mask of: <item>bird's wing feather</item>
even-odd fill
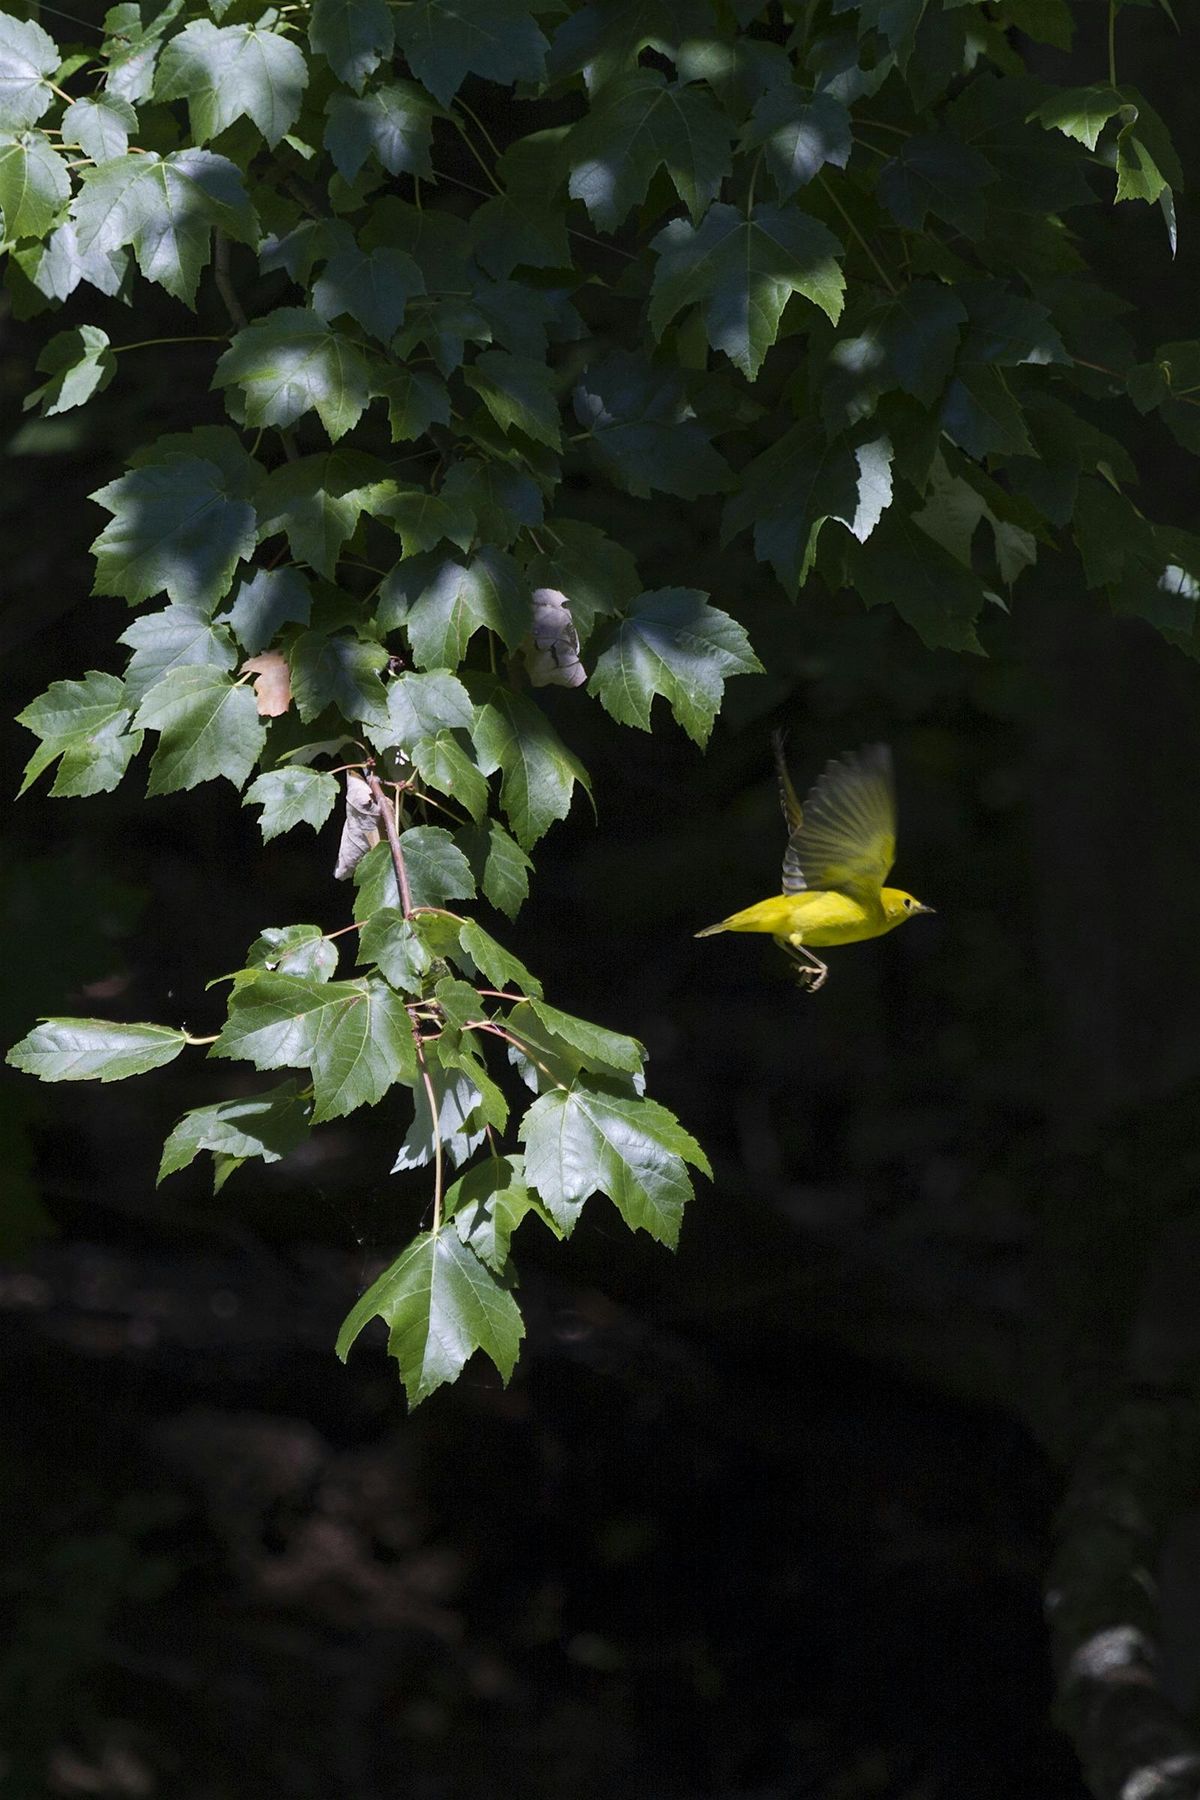
[[[800,830],[803,822],[803,813],[800,801],[792,782],[786,761],[784,732],[777,730],[772,734],[772,742],[775,758],[781,807],[789,830],[789,834],[794,835]]]
[[[788,894],[808,889],[839,891],[866,903],[874,903],[894,861],[896,841],[895,805],[891,753],[886,745],[875,745],[828,764],[805,801],[799,826],[792,831],[783,862],[783,888]]]

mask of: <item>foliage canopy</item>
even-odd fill
[[[896,610],[929,646],[978,653],[980,623],[1048,547],[1075,549],[1085,585],[1194,650],[1200,540],[1140,510],[1120,410],[1154,411],[1185,448],[1200,448],[1200,343],[1169,344],[1142,358],[1088,264],[1075,215],[1112,201],[1156,205],[1171,254],[1180,171],[1163,121],[1117,74],[1114,0],[1108,67],[1086,88],[1055,88],[1031,70],[1072,38],[1068,0],[462,0],[304,0],[264,11],[241,0],[170,0],[149,17],[127,0],[107,13],[102,44],[58,42],[35,20],[0,15],[0,201],[11,302],[24,318],[68,308],[69,328],[47,333],[28,407],[57,416],[127,378],[145,341],[121,326],[155,283],[177,304],[181,344],[205,347],[228,421],[158,437],[99,487],[94,592],[143,609],[119,636],[126,666],[57,681],[20,716],[37,740],[24,785],[51,769],[56,796],[110,791],[147,749],[150,795],[226,778],[260,811],[263,840],[346,814],[338,874],[355,880],[353,924],[271,926],[250,946],[209,1053],[268,1073],[268,1086],[187,1113],[166,1142],[162,1178],[208,1153],[219,1188],[247,1159],[279,1160],[315,1126],[409,1090],[412,1116],[394,1167],[431,1169],[430,1222],[349,1313],[338,1352],[382,1316],[411,1401],[421,1400],[481,1349],[507,1379],[523,1335],[510,1244],[526,1217],[562,1237],[597,1192],[634,1228],[673,1245],[702,1148],[644,1089],[642,1045],[549,1005],[538,981],[463,904],[515,914],[527,892],[530,852],[590,782],[568,742],[570,707],[597,700],[617,724],[649,730],[667,711],[703,747],[730,679],[760,666],[728,604],[694,588],[645,589],[630,552],[572,507],[580,483],[718,505],[727,541],[744,535],[789,602],[843,589]],[[161,1066],[198,1040],[170,1026],[53,1018],[34,1027],[9,1059],[44,1080],[119,1079]],[[209,283],[228,325],[212,338],[188,326]],[[465,145],[477,180],[455,173]]]

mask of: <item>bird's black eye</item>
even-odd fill
[[[906,910],[911,911],[914,903],[911,897],[905,899],[904,903]]]

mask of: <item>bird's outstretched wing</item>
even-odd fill
[[[891,751],[886,745],[873,745],[828,764],[802,806],[794,807],[799,822],[792,828],[784,858],[782,883],[784,892],[792,893],[807,889],[839,891],[866,904],[875,902],[894,861],[896,842],[895,806]],[[796,800],[789,780],[784,791],[785,816],[793,820],[786,793]]]
[[[785,748],[785,734],[780,729],[772,733],[772,742],[776,765],[780,802],[790,835],[797,833],[801,828],[803,821],[802,807],[792,782],[786,759]]]

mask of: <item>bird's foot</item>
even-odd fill
[[[828,968],[823,965],[819,967],[806,964],[796,964],[794,971],[798,985],[807,993],[816,993],[827,980]]]

